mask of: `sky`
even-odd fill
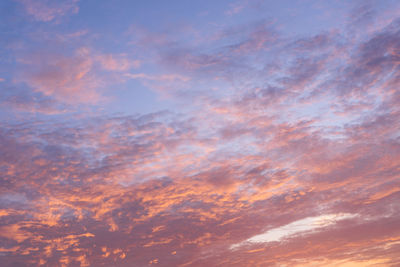
[[[333,1],[313,0],[210,0],[200,1],[178,0],[163,1],[99,0],[1,0],[0,9],[0,265],[8,267],[39,266],[128,266],[258,266],[285,267],[316,266],[339,267],[400,266],[400,2],[393,0]]]

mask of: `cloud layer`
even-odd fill
[[[257,1],[236,2],[222,7],[208,3],[218,16],[199,10],[197,16],[171,22],[175,28],[172,32],[151,23],[126,21],[124,10],[133,7],[126,3],[122,7],[101,5],[94,10],[101,19],[90,18],[83,3],[76,1],[46,2],[18,1],[9,4],[10,10],[19,14],[21,6],[30,17],[20,17],[19,35],[8,34],[5,48],[9,56],[0,57],[4,67],[0,67],[1,86],[0,99],[0,255],[3,266],[394,266],[400,265],[400,68],[399,6],[390,2],[390,9],[375,2],[346,7],[342,16],[348,18],[341,26],[325,20],[311,10],[325,11],[328,17],[330,9],[326,3],[313,2],[309,15],[322,24],[304,31],[308,23],[300,4],[296,12],[285,6],[269,7]],[[134,100],[151,104],[161,101],[169,103],[151,112],[118,112],[121,105],[132,106]],[[266,8],[276,8],[275,16],[266,18],[258,14]],[[285,20],[289,15],[304,18],[298,27]],[[6,20],[10,29],[18,28],[15,20]],[[204,26],[205,16],[215,23]],[[174,11],[173,18],[181,18],[181,13]],[[78,24],[68,20],[76,15]],[[36,23],[34,31],[26,23]],[[107,9],[119,14],[110,16]],[[156,99],[145,98],[153,93]],[[294,35],[288,29],[298,29]]]

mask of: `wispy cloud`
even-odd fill
[[[41,93],[46,96],[53,97],[60,102],[72,104],[75,103],[96,103],[104,100],[103,96],[104,88],[111,83],[118,83],[124,81],[124,73],[132,68],[135,69],[140,66],[140,61],[128,59],[125,55],[115,55],[98,53],[87,47],[81,47],[74,50],[71,55],[66,55],[57,53],[53,54],[46,53],[43,51],[34,52],[21,60],[24,70],[19,81],[23,81],[36,91]],[[116,74],[120,74],[117,78]]]
[[[55,1],[40,0],[36,1],[32,0],[16,0],[24,6],[26,13],[33,17],[35,20],[40,21],[47,22],[56,20],[65,15],[70,14],[76,14],[79,10],[78,4],[79,0],[66,0],[54,2]]]

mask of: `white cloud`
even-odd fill
[[[257,243],[264,243],[283,240],[281,239],[292,236],[298,234],[312,231],[316,231],[320,229],[334,224],[338,221],[346,219],[353,218],[357,216],[357,214],[341,213],[336,214],[331,214],[305,218],[280,227],[269,230],[264,233],[254,236],[240,243],[232,245],[230,249],[235,249],[241,246],[246,244]]]

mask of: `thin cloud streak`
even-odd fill
[[[265,243],[269,242],[280,241],[284,238],[289,238],[292,236],[299,234],[311,233],[317,231],[321,228],[327,227],[341,220],[353,218],[357,216],[353,214],[329,214],[327,215],[322,215],[315,217],[310,217],[299,220],[283,226],[278,228],[271,229],[266,232],[252,237],[243,242],[231,246],[230,249],[236,249],[244,245],[251,243]]]

